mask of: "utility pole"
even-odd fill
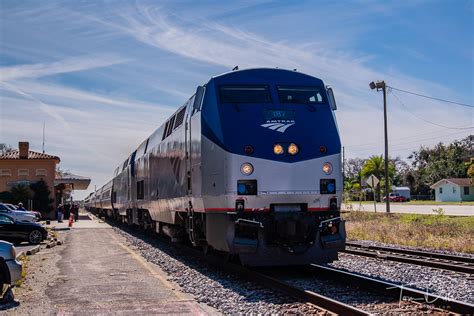
[[[343,182],[343,186],[344,188],[345,174],[345,149],[343,145],[342,150],[342,168]]]
[[[389,187],[388,162],[389,164],[388,157],[388,139],[387,118],[387,114],[386,91],[386,83],[383,81],[377,81],[376,83],[372,82],[368,85],[372,89],[377,89],[377,91],[383,90],[384,112],[384,128],[385,150],[384,169],[385,177],[385,189],[386,209],[386,213],[390,213]]]

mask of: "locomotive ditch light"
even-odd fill
[[[246,162],[241,165],[241,173],[244,175],[248,176],[252,174],[254,170],[254,168],[251,163]]]
[[[273,148],[273,150],[276,155],[280,155],[284,153],[284,149],[283,149],[282,145],[278,144],[275,144]]]
[[[293,143],[291,143],[288,148],[288,153],[292,155],[296,155],[299,151],[299,149],[297,145]]]
[[[254,152],[254,150],[253,146],[249,145],[246,145],[244,148],[244,150],[245,154],[250,155]]]
[[[332,172],[332,167],[331,163],[327,162],[325,164],[324,162],[322,169],[325,174],[330,175]]]

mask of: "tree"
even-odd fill
[[[467,173],[466,166],[464,162],[472,156],[472,140],[468,137],[462,140],[458,140],[446,145],[440,143],[431,148],[422,146],[418,151],[415,151],[408,157],[411,161],[412,167],[414,170],[412,174],[415,179],[414,184],[414,190],[416,194],[427,195],[431,193],[430,185],[444,178],[467,178]]]
[[[365,178],[371,175],[375,176],[382,181],[385,177],[384,176],[384,160],[382,156],[371,156],[365,163],[361,171],[361,177]],[[395,168],[391,162],[389,162],[388,170],[389,182],[389,187],[392,182],[392,176],[393,178]],[[381,194],[380,182],[376,189],[376,191],[379,201]]]
[[[0,192],[0,202],[9,203],[13,203],[14,201],[14,199],[12,193],[8,191],[2,191],[4,192]]]
[[[467,174],[470,178],[471,179],[471,183],[474,183],[474,158],[470,158],[470,161],[466,163],[467,169]]]
[[[29,187],[30,186],[28,186],[24,184],[17,184],[16,186],[12,187],[11,192],[11,193],[13,197],[13,202],[17,204],[17,203],[23,203],[26,207],[28,204],[28,200],[32,198],[33,197],[33,193]]]
[[[30,187],[34,194],[33,197],[33,209],[41,212],[43,216],[50,212],[52,209],[52,205],[51,205],[54,200],[50,198],[51,191],[50,191],[48,186],[45,181],[42,179],[37,182],[30,185]]]
[[[5,154],[10,152],[13,151],[13,147],[10,145],[5,144],[7,143],[0,143],[0,154]]]

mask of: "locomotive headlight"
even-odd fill
[[[291,143],[288,148],[288,153],[292,155],[296,155],[299,151],[298,146],[296,144],[292,143]]]
[[[284,151],[283,147],[279,144],[275,144],[273,150],[276,155],[280,155],[284,153]]]
[[[252,174],[254,170],[254,166],[253,168],[252,164],[246,162],[242,164],[240,169],[242,174],[248,176]]]
[[[329,162],[325,162],[322,168],[322,169],[325,174],[330,175],[332,172],[332,166]]]

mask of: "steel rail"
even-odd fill
[[[202,252],[192,248],[186,247],[178,248],[185,251],[204,260],[211,265],[215,266],[224,271],[238,275],[238,276],[257,283],[261,285],[286,294],[301,302],[307,302],[312,304],[331,313],[341,315],[370,315],[370,313],[320,294],[307,290],[302,289],[294,286],[270,276],[247,268],[237,264],[226,262],[220,257],[210,255],[206,255]]]
[[[346,244],[348,246],[362,248],[370,249],[387,251],[406,254],[418,256],[428,257],[440,259],[445,260],[463,262],[474,264],[474,258],[470,257],[449,254],[445,254],[436,252],[432,252],[423,250],[417,250],[396,248],[394,247],[382,246],[364,245],[360,243],[347,241]]]
[[[343,251],[346,253],[362,256],[400,262],[442,269],[452,271],[474,274],[474,265],[467,262],[461,262],[452,260],[429,257],[424,254],[426,252],[419,253],[413,250],[410,254],[403,252],[398,253],[395,249],[388,247],[384,248],[384,247],[371,248],[354,246],[351,244],[346,244],[347,248]]]
[[[468,303],[437,295],[424,291],[405,286],[376,279],[366,276],[316,264],[311,264],[310,269],[319,276],[326,277],[324,278],[337,279],[348,284],[361,286],[371,291],[393,297],[394,298],[403,299],[407,298],[413,301],[429,304],[442,309],[451,311],[455,313],[466,314],[474,314],[474,304]]]

